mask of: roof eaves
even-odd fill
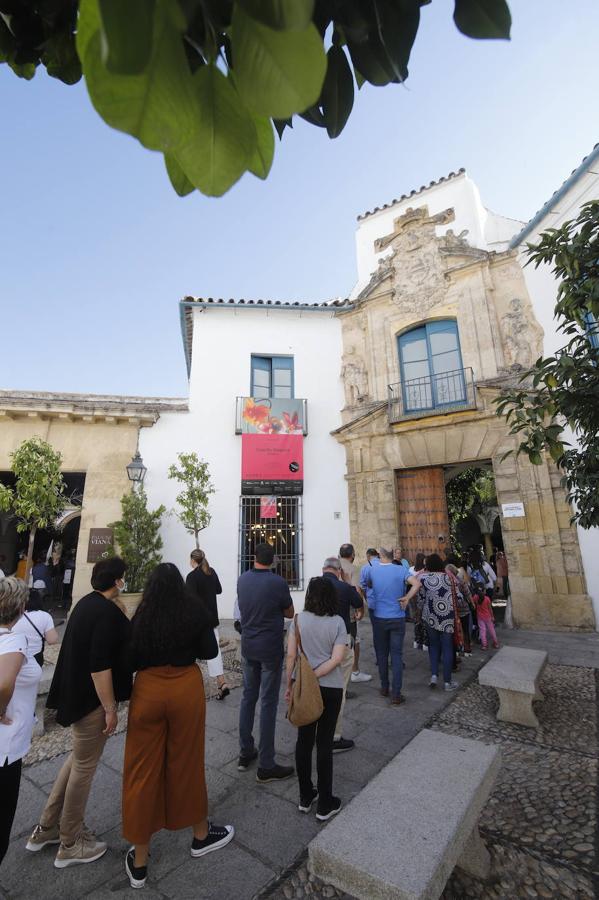
[[[257,299],[257,300],[241,298],[237,299],[210,298],[198,298],[187,296],[179,301],[180,313],[180,324],[188,377],[191,372],[193,323],[190,311],[195,308],[205,309],[214,308],[233,308],[237,309],[260,308],[309,311],[314,312],[332,312],[340,310],[347,310],[353,307],[353,304],[348,298],[318,302],[286,301]]]
[[[596,144],[590,154],[585,157],[580,164],[563,183],[561,186],[529,221],[520,232],[512,238],[509,245],[509,249],[514,249],[520,245],[524,239],[529,236],[546,216],[554,207],[576,183],[581,177],[599,157],[599,144]]]
[[[380,207],[376,207],[372,210],[367,211],[357,216],[357,221],[361,221],[377,213],[390,208],[397,204],[420,194],[443,183],[466,174],[465,168],[461,167],[455,172],[451,172],[446,176],[441,177],[437,180],[433,180],[427,185],[423,185],[418,189],[414,189],[407,194],[404,194],[388,203]]]

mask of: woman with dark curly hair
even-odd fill
[[[420,576],[421,588],[417,603],[428,632],[429,646],[429,655],[431,671],[430,688],[436,688],[438,678],[439,658],[442,658],[444,684],[445,691],[453,691],[458,687],[458,683],[452,680],[452,673],[454,657],[454,631],[457,613],[454,606],[454,593],[450,576],[445,571],[445,564],[438,554],[430,554],[425,561],[425,573]]]
[[[316,819],[326,821],[338,812],[342,801],[333,795],[333,747],[335,728],[343,697],[344,675],[339,667],[346,655],[347,631],[344,621],[338,614],[337,596],[333,583],[325,577],[315,577],[310,580],[306,594],[304,611],[296,615],[289,629],[287,653],[287,687],[285,698],[289,703],[299,640],[303,652],[319,681],[323,704],[323,711],[319,719],[311,724],[299,727],[295,753],[300,795],[299,810],[307,814],[318,797]],[[317,750],[317,790],[312,783],[312,753],[315,742]]]
[[[199,602],[190,595],[176,566],[168,562],[157,566],[149,576],[141,602],[132,620],[131,653],[132,668],[137,672],[130,703],[123,778],[123,835],[134,846],[126,853],[125,866],[132,888],[143,887],[146,880],[149,843],[152,835],[162,829],[177,830],[189,826],[193,828],[191,857],[199,857],[226,845],[234,835],[233,826],[216,826],[207,820],[207,797],[204,768],[205,698],[202,674],[195,660],[216,658],[218,648],[210,620]]]

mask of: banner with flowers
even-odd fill
[[[305,432],[304,411],[304,402],[300,399],[281,399],[277,398],[257,399],[248,397],[243,399],[243,406],[241,412],[241,432],[245,434],[292,434],[301,435]]]

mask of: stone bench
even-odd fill
[[[544,700],[539,687],[540,678],[547,661],[547,652],[515,647],[504,647],[479,672],[479,684],[497,689],[500,703],[497,720],[538,728],[540,724],[532,708],[533,700]]]
[[[491,858],[478,833],[478,818],[491,792],[501,764],[499,748],[436,731],[423,730],[327,825],[309,845],[309,866],[315,875],[360,900],[431,900],[440,896],[450,874],[456,865],[479,878],[488,878]]]

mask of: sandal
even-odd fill
[[[219,687],[216,695],[216,699],[222,701],[231,693],[229,688],[226,684]]]

